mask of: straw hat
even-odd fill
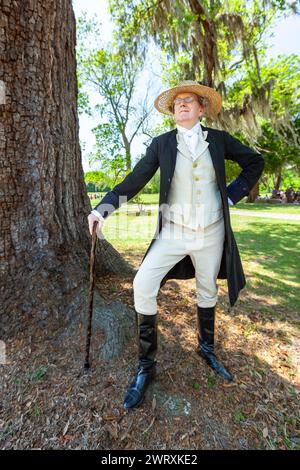
[[[184,80],[174,87],[167,90],[163,92],[155,99],[154,104],[155,108],[160,112],[173,116],[173,103],[175,98],[179,93],[190,92],[194,93],[202,97],[207,98],[209,104],[206,109],[205,113],[206,117],[215,118],[220,111],[222,106],[222,100],[221,96],[217,91],[210,87],[205,86],[200,84],[196,81],[188,80]]]

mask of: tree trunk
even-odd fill
[[[279,167],[278,172],[277,171],[274,187],[277,191],[278,189],[279,191],[280,187],[282,179],[282,169],[283,168]]]
[[[258,181],[250,191],[246,201],[248,203],[254,203],[257,198],[259,194],[259,183]]]
[[[71,319],[86,306],[89,277],[89,258],[91,243],[87,218],[91,208],[84,181],[78,132],[76,64],[75,51],[75,20],[71,0],[0,0],[0,165],[1,169],[0,210],[1,225],[0,242],[0,286],[2,319],[16,312],[20,315],[26,314],[57,318],[58,322]],[[110,273],[132,273],[132,270],[115,249],[105,240],[97,240],[96,274],[100,276]]]
[[[125,151],[126,167],[126,171],[129,172],[131,171],[132,167],[131,157],[130,144],[125,133],[123,133],[123,140],[125,147]]]

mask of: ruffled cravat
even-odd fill
[[[193,133],[190,129],[188,132],[184,133],[185,139],[186,142],[192,154],[195,154],[195,150],[197,146],[198,142],[198,137],[199,139],[198,133],[194,132]]]

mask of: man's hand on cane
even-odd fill
[[[90,368],[90,348],[92,327],[93,302],[95,279],[95,264],[96,250],[97,238],[103,238],[101,230],[103,225],[104,219],[100,213],[97,210],[93,210],[88,216],[89,231],[92,237],[91,243],[90,266],[90,283],[89,287],[88,312],[87,337],[86,335],[86,354],[85,358],[84,369],[86,370]]]
[[[96,233],[98,237],[98,238],[102,238],[101,235],[102,232],[101,231],[103,226],[104,220],[100,213],[95,210],[93,210],[89,215],[88,217],[89,231],[92,237],[93,230],[93,226],[95,222],[98,222],[96,228]]]

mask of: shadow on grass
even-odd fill
[[[244,267],[247,283],[245,289],[256,296],[266,299],[269,298],[269,304],[266,300],[266,305],[294,310],[300,311],[299,286],[299,268],[300,264],[299,249],[299,224],[285,223],[276,224],[271,221],[264,220],[263,222],[254,221],[256,222],[247,221],[247,225],[241,225],[235,234]]]

